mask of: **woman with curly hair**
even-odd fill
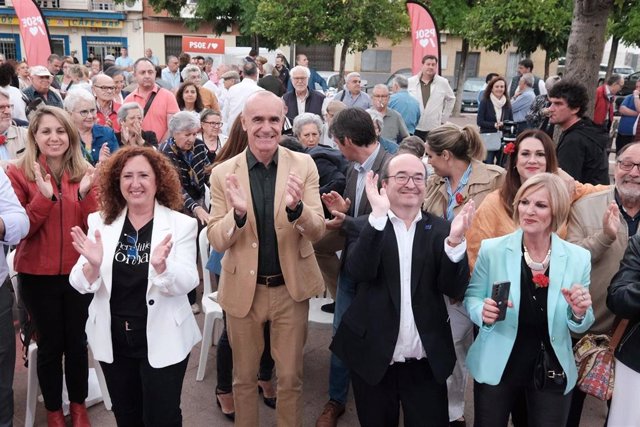
[[[78,257],[66,233],[73,227],[86,230],[87,216],[98,208],[93,187],[94,169],[83,157],[78,133],[64,110],[56,107],[45,106],[32,114],[24,153],[15,163],[8,166],[7,173],[20,203],[26,210],[30,224],[29,234],[17,245],[14,266],[17,272],[21,296],[38,336],[37,374],[46,409],[48,426],[65,426],[65,421],[62,409],[63,365],[70,404],[73,426],[88,426],[88,417],[84,403],[88,392],[88,359],[84,325],[87,319],[90,297],[78,293],[69,284],[69,274]]]
[[[193,346],[202,338],[186,294],[196,287],[199,281],[196,263],[197,220],[178,212],[183,206],[181,185],[177,173],[165,156],[152,148],[131,146],[119,150],[104,164],[99,183],[100,211],[89,216],[89,230],[86,235],[80,227],[72,227],[71,234],[74,248],[81,254],[71,273],[70,282],[80,293],[94,293],[86,329],[95,360],[100,361],[112,401],[117,424],[143,426],[182,425],[180,397],[189,354]]]
[[[194,83],[184,82],[178,89],[176,93],[176,97],[178,105],[181,111],[188,111],[200,113],[204,108],[203,101],[197,86]]]

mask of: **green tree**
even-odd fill
[[[549,75],[549,64],[563,54],[566,48],[571,20],[572,0],[541,0],[537,1],[521,0],[486,0],[473,10],[467,22],[465,33],[475,45],[484,47],[488,50],[502,53],[512,44],[516,46],[518,52],[528,56],[539,48],[546,51],[544,77]]]
[[[221,34],[225,32],[228,26],[237,25],[241,35],[250,36],[251,40],[251,47],[258,49],[261,44],[266,47],[275,47],[272,40],[261,38],[260,32],[253,29],[253,25],[260,0],[198,0],[195,6],[193,19],[185,19],[185,22],[189,28],[197,29],[202,22],[206,22],[212,24],[216,33]],[[179,17],[182,9],[187,6],[187,0],[148,0],[149,4],[157,11],[166,10],[171,16]],[[116,0],[116,2],[122,3],[126,0]]]
[[[256,16],[252,28],[280,44],[302,44],[325,43],[333,45],[342,44],[340,59],[340,75],[342,81],[344,73],[346,53],[363,51],[370,47],[375,47],[379,37],[389,38],[395,44],[404,38],[409,30],[409,22],[404,0],[261,0],[258,5]]]
[[[620,42],[630,45],[637,44],[640,39],[640,1],[636,0],[624,0],[623,2],[615,3],[610,17],[608,21],[607,33],[612,39],[611,49],[608,60],[607,73],[607,77],[611,75],[616,59],[618,48]]]

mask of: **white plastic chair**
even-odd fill
[[[28,364],[27,379],[26,414],[25,415],[25,427],[32,427],[35,422],[36,405],[38,400],[39,391],[39,386],[37,374],[37,343],[33,340],[29,346],[27,357]],[[105,378],[99,362],[94,359],[94,368],[89,368],[89,391],[85,404],[88,407],[103,401],[106,409],[111,411],[112,405],[106,384]],[[17,273],[14,269],[14,264],[15,250],[11,250],[7,255],[6,259],[9,269],[9,275],[16,299],[18,299],[19,291],[17,277]],[[69,413],[69,404],[66,394],[66,386],[63,380],[63,407],[65,414]]]
[[[217,292],[212,292],[212,287],[210,274],[206,267],[210,253],[210,247],[207,235],[207,228],[205,227],[199,234],[198,241],[200,256],[200,262],[202,270],[203,284],[204,289],[201,304],[205,317],[199,362],[196,378],[197,381],[203,381],[205,373],[209,350],[212,346],[212,343],[217,343],[223,330],[223,312],[221,307],[215,300],[217,296]]]

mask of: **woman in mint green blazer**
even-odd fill
[[[571,344],[570,331],[581,333],[586,331],[594,321],[589,292],[590,256],[587,250],[562,240],[555,233],[559,225],[565,222],[569,211],[570,199],[564,183],[555,175],[543,172],[527,180],[517,192],[514,202],[514,220],[521,226],[517,231],[502,237],[483,241],[464,302],[472,321],[480,327],[480,333],[469,351],[466,363],[474,379],[475,426],[506,426],[515,401],[523,392],[526,397],[529,426],[565,426],[571,400],[571,392],[576,383],[577,373]],[[566,385],[558,391],[539,390],[533,383],[534,368],[542,343],[553,360],[554,372],[563,376]],[[497,321],[499,311],[497,303],[491,298],[493,283],[510,281],[509,299],[505,320]]]

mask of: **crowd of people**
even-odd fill
[[[216,349],[217,386],[211,393],[224,416],[239,426],[259,426],[259,392],[281,426],[302,426],[303,353],[308,331],[309,299],[328,291],[334,302],[321,308],[333,314],[328,399],[316,421],[316,427],[337,426],[347,404],[351,384],[361,426],[395,426],[402,415],[406,426],[465,426],[465,390],[473,377],[474,426],[490,426],[579,426],[585,393],[578,389],[573,347],[585,333],[610,334],[621,319],[630,320],[616,353],[616,382],[608,417],[610,427],[638,426],[640,410],[633,397],[640,386],[640,237],[636,236],[640,215],[640,143],[634,141],[640,89],[622,103],[613,185],[609,185],[608,133],[614,121],[611,96],[619,90],[621,78],[614,76],[596,91],[594,118],[585,117],[590,94],[582,84],[554,76],[544,81],[532,75],[533,63],[525,58],[512,82],[494,72],[479,97],[478,127],[450,124],[454,95],[447,80],[438,75],[438,57],[426,55],[416,76],[396,76],[390,87],[376,84],[370,95],[362,89],[360,73],[346,74],[344,87],[332,97],[325,96],[326,85],[304,54],[297,54],[293,68],[280,52],[271,65],[253,49],[241,64],[214,64],[210,57],[169,56],[164,67],[150,49],[134,61],[125,48],[82,66],[71,57],[50,56],[46,64],[32,66],[0,60],[0,235],[6,250],[15,251],[12,269],[17,272],[21,335],[38,341],[37,373],[50,427],[65,426],[61,392],[65,381],[73,427],[92,424],[84,403],[88,392],[88,345],[103,370],[118,426],[182,426],[181,393],[190,351],[202,339],[198,323],[198,235],[205,232],[212,248],[207,267],[217,286],[215,297],[224,312],[224,328]],[[15,351],[11,285],[0,284],[0,426],[12,424]],[[7,282],[8,265],[0,255],[0,280]]]

